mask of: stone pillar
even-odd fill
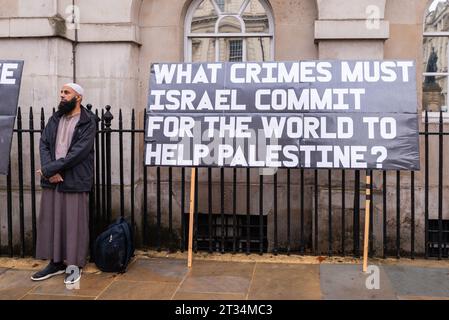
[[[44,107],[49,112],[56,106],[58,95],[58,87],[60,83],[71,81],[72,75],[72,52],[71,39],[73,39],[73,31],[66,28],[64,17],[65,1],[41,0],[32,1],[16,0],[1,0],[0,21],[0,56],[4,59],[21,59],[25,61],[19,103],[22,107],[35,106],[37,112],[39,107]]]
[[[386,0],[317,0],[318,18],[315,22],[315,41],[318,45],[318,53],[319,59],[327,60],[336,59],[352,59],[356,60],[365,59],[384,59],[384,45],[389,36],[389,22],[384,20]],[[319,194],[320,204],[318,212],[320,221],[318,233],[322,237],[317,246],[319,252],[327,252],[327,241],[322,238],[328,233],[328,220],[329,216],[327,202],[329,190],[328,186],[327,175],[322,172],[319,178]],[[345,233],[346,243],[345,248],[346,252],[352,252],[352,228],[354,189],[354,172],[347,172],[346,179],[347,188],[346,193],[346,205],[345,216],[347,220],[352,222],[346,224]],[[341,193],[341,173],[335,170],[332,174],[332,222],[337,225],[341,219],[342,210]],[[378,246],[381,235],[380,230],[381,223],[378,219],[381,215],[377,207],[373,211],[374,221],[375,252],[382,249]],[[359,204],[360,232],[359,248],[363,248],[364,200],[362,190]],[[341,246],[342,233],[340,228],[334,226],[332,243],[333,251],[338,252]],[[365,173],[361,172],[360,191],[364,188]],[[380,203],[377,196],[374,203]],[[380,181],[377,175],[375,181]]]
[[[57,107],[60,86],[72,81],[74,76],[74,62],[76,62],[76,79],[85,89],[85,97],[83,104],[91,103],[96,108],[111,104],[115,119],[112,124],[113,129],[117,128],[118,110],[123,109],[123,127],[127,129],[131,127],[131,108],[143,108],[139,103],[140,85],[139,72],[140,32],[138,17],[141,0],[74,0],[80,19],[77,34],[66,21],[71,21],[73,0],[0,0],[0,58],[5,59],[20,59],[25,61],[19,103],[22,108],[22,120],[26,128],[28,123],[29,106],[34,106],[34,128],[39,127],[40,107],[44,108],[46,119],[51,115],[52,107]],[[118,157],[113,156],[112,161],[113,170],[112,211],[117,215],[118,199]],[[24,168],[24,184],[26,188],[31,184],[30,157],[28,149],[28,135],[24,136],[23,162]],[[125,193],[130,194],[130,144],[126,143],[124,149],[124,167]],[[19,209],[16,192],[14,190],[13,223],[13,241],[16,245],[19,240]],[[17,178],[18,167],[17,154],[17,143],[13,143],[11,154],[13,178],[12,182],[14,189],[18,185]],[[31,239],[31,211],[27,206],[25,212],[26,239],[28,249]],[[0,214],[0,237],[5,238],[7,230],[6,215]],[[35,137],[35,160],[36,170],[40,165],[38,147],[39,139]],[[118,138],[116,134],[111,137],[113,146],[112,155],[118,154]],[[0,176],[0,199],[4,199],[5,178]],[[31,195],[27,188],[24,198],[26,206],[31,202]],[[38,209],[40,202],[40,189],[38,188],[36,199]],[[130,212],[131,202],[126,201],[126,213]]]

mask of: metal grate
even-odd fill
[[[235,215],[235,225],[234,222],[234,215],[230,214],[220,215],[222,214],[212,214],[209,218],[209,214],[199,213],[197,216],[197,224],[196,233],[194,237],[196,250],[205,250],[221,252],[233,252],[235,247],[235,252],[247,252],[247,247],[252,252],[260,252],[262,242],[263,252],[267,252],[267,217],[263,215],[263,235],[260,234],[260,216]],[[186,240],[188,237],[188,227],[184,231]],[[188,225],[189,215],[186,213],[186,225]],[[209,219],[213,222],[209,225]],[[249,217],[249,224],[247,223]]]
[[[429,222],[428,237],[429,241],[428,245],[429,255],[431,257],[439,257],[439,242],[441,247],[442,252],[441,256],[447,258],[449,255],[449,220],[442,220],[441,242],[439,239],[439,219],[429,219],[428,224]]]

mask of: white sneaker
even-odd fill
[[[31,280],[36,281],[40,281],[48,279],[56,275],[64,273],[66,269],[66,266],[62,263],[55,263],[51,262],[42,270],[37,272],[31,276]]]

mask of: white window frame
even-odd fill
[[[218,18],[215,27],[215,33],[191,33],[191,26],[194,13],[199,5],[204,0],[193,0],[187,11],[184,26],[184,61],[188,62],[192,62],[192,38],[215,38],[215,60],[219,61],[220,46],[219,42],[219,38],[241,38],[243,41],[242,48],[243,46],[243,61],[247,61],[246,42],[247,38],[270,38],[270,51],[271,59],[274,60],[274,49],[275,45],[274,32],[274,20],[271,8],[266,0],[259,0],[260,3],[264,8],[268,18],[269,28],[268,33],[246,33],[245,24],[241,16],[246,8],[249,4],[251,0],[245,0],[243,1],[238,14],[225,12],[221,13],[215,1],[211,1],[217,14]],[[223,18],[230,16],[236,18],[241,22],[241,33],[218,33],[218,27],[220,22]]]

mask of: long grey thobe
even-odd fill
[[[87,192],[73,193],[67,193],[59,192],[58,188],[54,189],[43,188],[37,228],[36,258],[41,259],[53,259],[54,262],[64,262],[68,265],[75,265],[81,267],[85,266],[88,252],[89,240],[89,197]],[[64,158],[66,155],[72,139],[74,129],[80,118],[80,113],[72,116],[62,116],[59,123],[56,140],[55,159]]]

